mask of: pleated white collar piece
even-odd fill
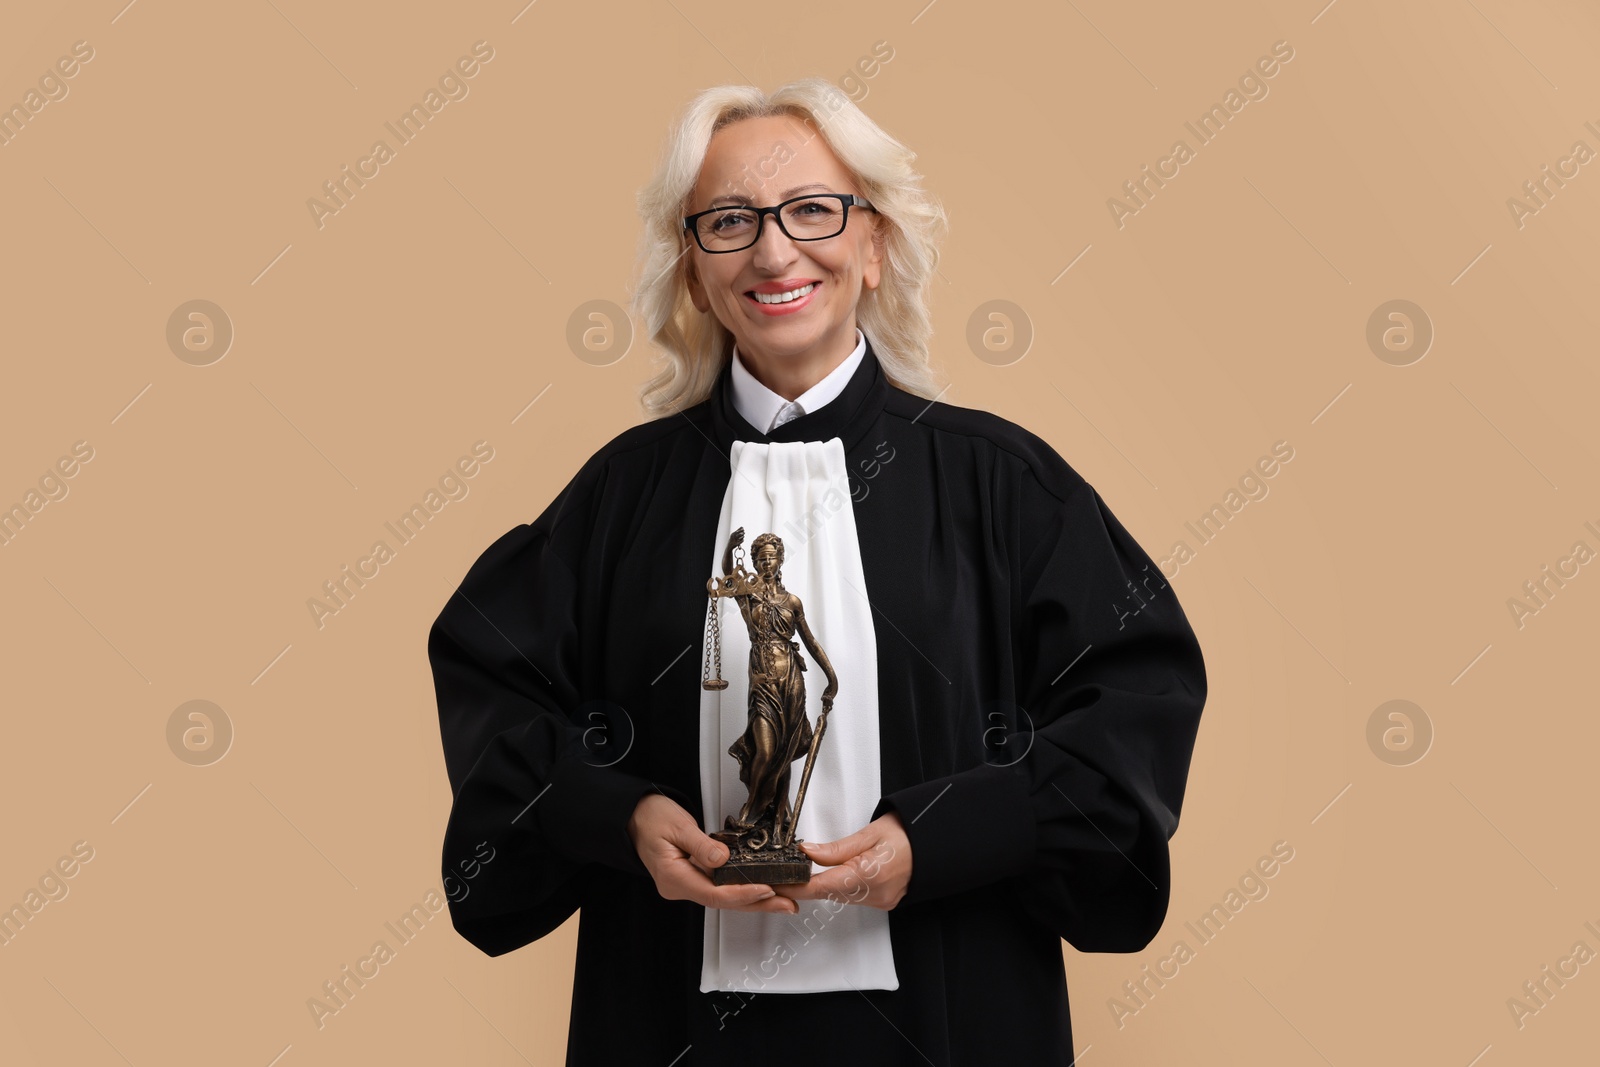
[[[798,598],[810,629],[834,668],[840,686],[817,755],[796,826],[796,836],[811,842],[833,841],[865,826],[881,795],[876,645],[842,441],[836,436],[824,441],[732,442],[731,469],[708,574],[718,574],[731,531],[743,527],[745,552],[760,533],[775,533],[783,540],[782,585]],[[751,913],[706,907],[701,991],[803,992],[898,988],[887,911],[844,900],[798,900],[799,914]],[[700,762],[703,811],[708,832],[723,829],[725,816],[738,814],[748,795],[729,747],[745,732],[749,713],[749,634],[737,605],[727,598],[717,598],[725,690],[701,690]],[[806,715],[815,727],[826,675],[798,642],[807,667],[803,676]],[[789,794],[792,809],[805,765],[803,758],[790,765]],[[813,863],[813,874],[830,869]]]

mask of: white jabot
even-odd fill
[[[866,587],[842,441],[835,436],[827,440],[765,443],[733,441],[730,455],[732,466],[712,553],[710,574],[721,575],[722,559],[732,529],[744,528],[745,569],[753,570],[749,547],[761,533],[776,533],[784,547],[779,576],[784,589],[798,597],[805,621],[838,676],[838,692],[820,743],[795,827],[797,837],[812,842],[834,841],[866,826],[881,795],[877,648],[871,607],[861,592]],[[701,989],[789,993],[898,988],[887,911],[857,903],[860,880],[838,900],[800,900],[798,915],[705,908]],[[707,832],[723,830],[725,815],[738,815],[749,794],[729,747],[748,726],[750,636],[739,607],[728,598],[716,598],[726,689],[701,691],[700,740],[701,797]],[[799,639],[807,717],[815,727],[828,678]],[[789,787],[791,809],[806,765],[802,758],[791,765]],[[831,869],[812,863],[812,875]]]
[[[734,405],[740,416],[763,433],[769,433],[778,426],[796,417],[816,410],[835,398],[845,387],[863,357],[866,339],[858,326],[856,347],[844,361],[819,382],[793,401],[789,401],[760,382],[743,364],[736,343],[733,348],[731,375]]]

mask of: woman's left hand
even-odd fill
[[[892,910],[905,895],[912,869],[911,843],[896,812],[890,811],[874,820],[862,829],[835,841],[822,843],[800,842],[800,848],[814,861],[832,869],[816,874],[805,884],[772,885],[776,893],[794,900],[832,898],[849,903]]]

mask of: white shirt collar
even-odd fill
[[[787,421],[820,408],[837,397],[847,384],[864,355],[866,341],[863,332],[857,327],[857,344],[849,356],[824,378],[793,401],[789,401],[760,382],[743,364],[735,343],[731,363],[731,381],[734,405],[739,414],[763,433],[769,433]]]

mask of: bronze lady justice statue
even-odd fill
[[[748,721],[745,732],[726,750],[740,763],[740,780],[750,792],[739,814],[726,816],[725,829],[709,835],[729,845],[730,859],[717,873],[735,877],[741,855],[781,849],[787,862],[798,864],[799,882],[809,878],[810,863],[793,844],[793,825],[788,790],[792,762],[805,756],[808,760],[800,800],[827,716],[839,686],[832,664],[808,627],[800,598],[782,587],[783,544],[774,533],[762,533],[751,544],[756,574],[735,566],[734,553],[745,537],[742,526],[731,533],[722,562],[723,579],[712,578],[707,585],[714,609],[716,597],[734,597],[747,626],[750,640]],[[793,638],[796,632],[829,679],[821,699],[823,709],[816,737],[806,714],[805,663]],[[783,879],[782,875],[768,869],[750,880]]]

